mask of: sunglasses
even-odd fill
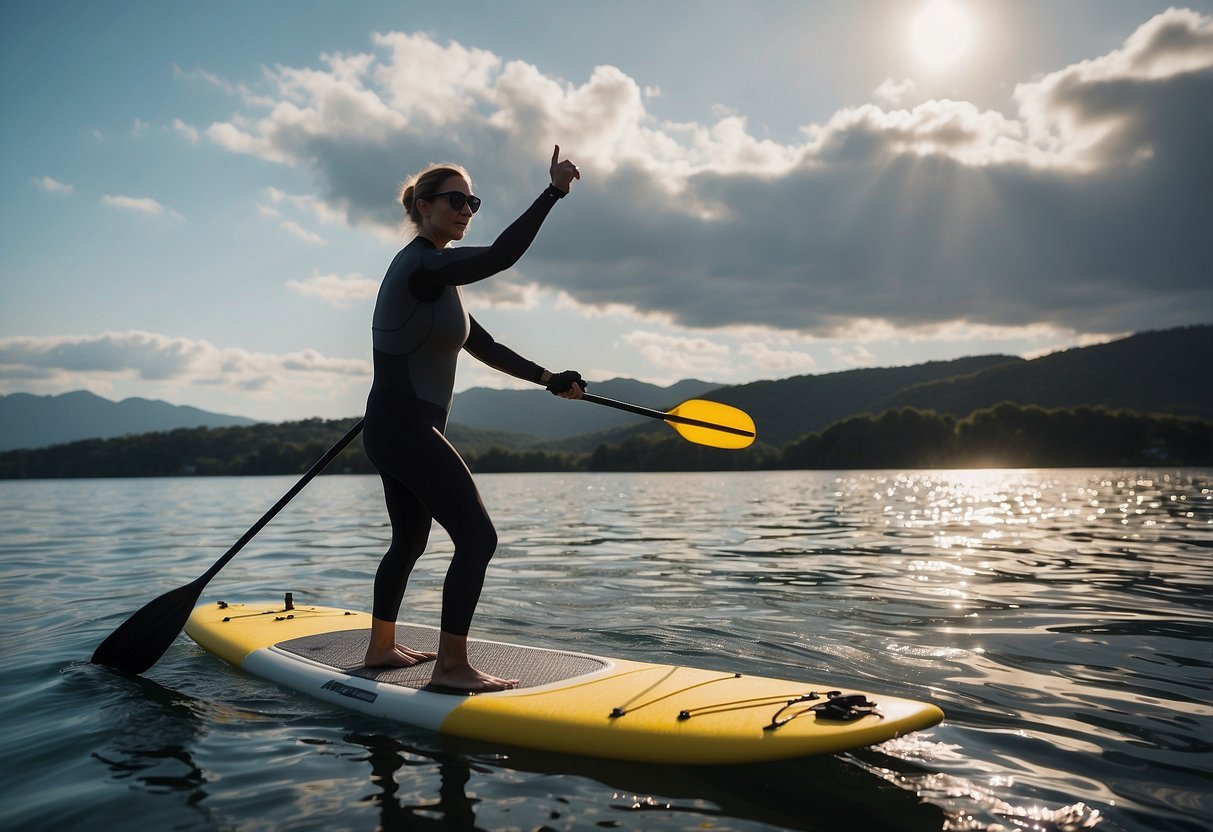
[[[455,191],[449,191],[434,194],[424,198],[432,200],[443,196],[447,197],[451,209],[455,211],[462,211],[465,204],[470,208],[471,213],[475,214],[478,210],[481,204],[481,199],[473,195],[467,195],[461,192]]]

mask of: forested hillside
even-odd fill
[[[480,472],[539,471],[675,471],[816,468],[1183,466],[1213,466],[1213,423],[1189,417],[1139,414],[1095,408],[1049,410],[1006,403],[959,420],[951,415],[906,408],[851,417],[781,448],[760,444],[743,451],[727,451],[691,444],[675,434],[643,432],[613,444],[600,444],[590,453],[551,452],[524,448],[507,450],[484,436],[467,435],[462,451],[471,469]],[[303,472],[346,432],[349,422],[311,420],[245,428],[191,429],[104,440],[94,440],[0,454],[0,478],[163,476],[296,474]],[[332,473],[375,473],[358,439],[331,464]]]
[[[881,410],[908,405],[960,417],[1007,400],[1050,408],[1071,408],[1083,405],[1192,416],[1213,420],[1213,327],[1204,326],[1140,334],[1106,344],[1068,350],[1028,361],[1007,363],[970,374],[917,384],[897,392],[881,403]]]

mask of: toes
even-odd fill
[[[504,679],[486,674],[483,674],[484,681],[498,690],[513,689],[519,684],[519,680],[515,679],[511,680]]]
[[[431,661],[436,657],[436,653],[412,650],[397,645],[390,653],[384,653],[368,654],[364,660],[364,667],[411,667],[427,661]]]
[[[405,648],[398,648],[397,652],[417,663],[434,660],[437,653],[425,651],[417,651]]]
[[[436,688],[475,693],[480,692],[492,692],[512,689],[518,686],[519,681],[500,678],[468,667],[468,672],[447,674],[437,673],[432,677],[431,684]]]

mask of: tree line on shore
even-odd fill
[[[642,431],[616,444],[602,444],[589,453],[469,446],[463,456],[475,472],[660,471],[929,468],[1165,466],[1213,466],[1213,423],[1195,418],[1108,410],[1100,407],[1052,409],[1008,403],[976,411],[964,418],[908,407],[850,417],[779,448],[759,443],[744,451],[726,451],[692,444],[669,432]],[[281,475],[302,473],[350,427],[348,421],[311,419],[293,422],[224,428],[195,428],[101,440],[86,440],[43,448],[0,453],[0,478]],[[328,473],[370,474],[376,471],[363,452],[360,437],[329,466]]]

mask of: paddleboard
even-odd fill
[[[614,759],[671,764],[720,764],[758,762],[834,753],[877,743],[940,723],[944,715],[936,705],[867,691],[837,690],[827,683],[762,677],[731,672],[618,659],[589,654],[470,639],[468,654],[473,665],[498,677],[521,679],[517,689],[471,695],[427,690],[432,662],[410,668],[372,669],[360,667],[368,643],[371,616],[364,612],[317,606],[296,606],[289,600],[241,604],[211,603],[196,606],[184,630],[202,648],[244,671],[331,704],[437,731],[446,735],[548,751]],[[398,641],[416,649],[436,650],[437,628],[398,624]]]

